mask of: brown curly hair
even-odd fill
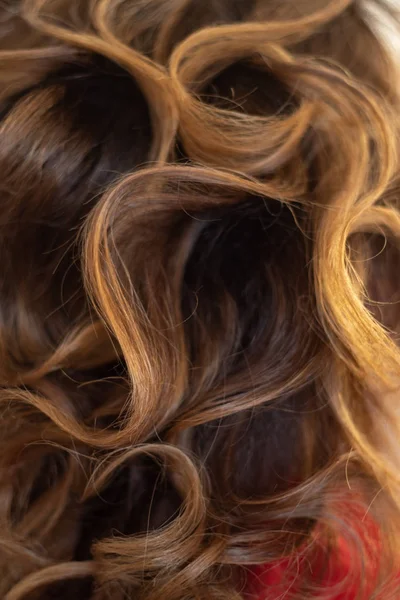
[[[332,553],[341,536],[354,548],[354,560],[362,570],[367,552],[345,503],[359,506],[377,522],[384,540],[375,592],[398,598],[387,586],[398,562],[399,514],[399,309],[399,98],[396,67],[375,28],[379,20],[398,18],[382,0],[162,0],[3,0],[0,4],[0,259],[0,596],[6,600],[126,600],[238,600],[246,596],[247,576],[253,565],[272,564],[285,557],[296,571],[299,560],[311,563],[317,541]],[[287,584],[284,598],[326,598],[321,581],[310,572],[296,592]]]

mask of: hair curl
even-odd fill
[[[379,15],[397,16],[380,0],[367,4],[362,0],[95,0],[4,0],[0,8],[0,225],[1,231],[0,332],[0,596],[6,600],[69,598],[84,600],[237,600],[244,597],[248,568],[288,558],[288,574],[307,563],[299,590],[282,581],[285,598],[327,597],[311,566],[317,545],[333,552],[341,536],[354,548],[354,570],[361,572],[370,558],[353,514],[371,514],[383,536],[374,593],[397,598],[389,584],[392,571],[398,569],[399,497],[399,285],[399,98],[395,66],[374,27]]]

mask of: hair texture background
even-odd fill
[[[397,71],[374,29],[370,10],[397,18],[382,1],[333,0],[91,0],[6,0],[0,3],[0,267],[0,596],[6,600],[124,600],[240,600],[245,594],[247,569],[288,558],[288,573],[304,570],[299,590],[284,580],[280,589],[266,590],[266,598],[327,598],[334,592],[322,589],[323,574],[313,573],[313,558],[319,546],[332,553],[342,537],[354,551],[354,578],[372,561],[377,565],[373,597],[398,598],[390,576],[399,568],[399,320],[398,94]],[[372,514],[385,541],[375,554],[362,538],[354,516]]]

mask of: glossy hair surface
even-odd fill
[[[391,576],[399,566],[399,316],[399,117],[398,72],[376,29],[379,18],[397,19],[384,1],[338,0],[115,0],[7,0],[0,4],[0,594],[6,600],[125,600],[239,600],[245,597],[250,567],[289,559],[288,577],[266,598],[327,598],[322,573],[312,573],[316,547],[324,547],[328,558],[343,537],[354,553],[354,577],[372,560],[377,568],[373,593],[397,599]],[[355,514],[378,523],[383,542],[375,555],[362,538]],[[300,587],[289,583],[300,564],[304,566]]]

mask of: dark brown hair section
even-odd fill
[[[398,416],[396,408],[399,369],[397,264],[400,227],[398,208],[398,99],[396,69],[374,29],[371,7],[360,0],[275,1],[99,0],[86,4],[74,0],[3,2],[0,9],[0,240],[0,595],[7,600],[69,598],[80,600],[229,600],[245,598],[248,569],[288,558],[288,578],[267,593],[293,598],[324,597],[323,573],[312,571],[316,547],[325,547],[327,560],[344,536],[354,556],[354,579],[372,559],[353,515],[369,515],[378,522],[384,541],[374,584],[374,592],[397,598],[390,578],[398,565]],[[396,18],[382,2],[375,1],[373,14]],[[302,565],[300,587],[291,587],[291,575]]]

